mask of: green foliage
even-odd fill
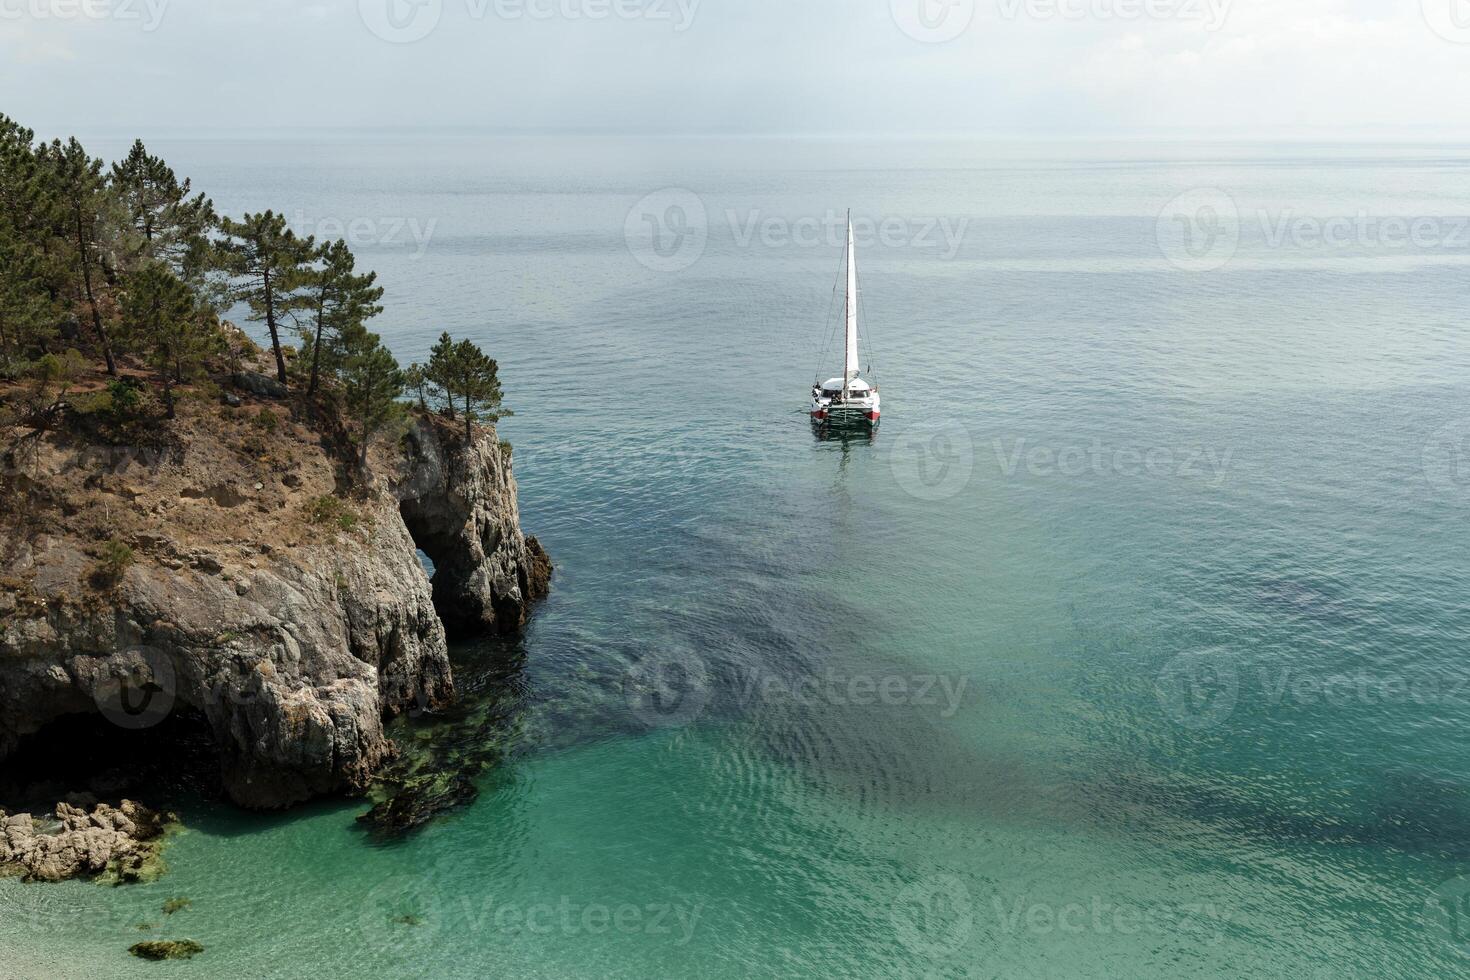
[[[342,369],[350,352],[346,346],[349,337],[368,320],[382,312],[380,303],[384,290],[376,285],[376,273],[356,274],[354,258],[344,242],[336,241],[322,245],[315,257],[321,265],[311,272],[309,288],[314,298],[314,317],[308,329],[303,330],[303,359],[310,364],[309,395],[317,392],[323,372],[336,373]]]
[[[344,532],[350,532],[356,528],[361,518],[340,498],[332,495],[325,495],[313,499],[308,505],[308,518],[314,524],[335,527]]]
[[[120,209],[109,191],[101,160],[92,158],[74,137],[64,144],[59,140],[41,148],[37,154],[51,188],[45,202],[51,207],[56,238],[65,244],[74,272],[73,284],[80,287],[82,301],[90,312],[94,333],[110,374],[117,375],[117,367],[98,296],[104,257],[120,248],[124,224],[119,217]]]
[[[44,355],[32,364],[30,372],[42,391],[47,393],[58,389],[58,397],[63,396],[73,382],[86,370],[87,364],[86,360],[76,349],[69,349],[59,355],[49,353]]]
[[[131,378],[111,380],[105,388],[71,400],[80,424],[96,437],[133,444],[149,440],[157,434],[155,424],[159,403],[147,389]]]
[[[163,160],[149,154],[141,140],[135,142],[127,158],[112,166],[111,183],[132,233],[128,251],[129,264],[136,267],[156,262],[165,263],[175,275],[184,280],[194,280],[203,272],[210,255],[209,233],[218,222],[212,204],[203,194],[190,198],[191,180],[180,181]]]
[[[100,547],[97,561],[93,568],[91,577],[93,584],[102,587],[109,587],[118,583],[135,560],[135,555],[131,547],[119,539],[113,538]]]
[[[136,416],[144,401],[140,388],[130,380],[114,379],[108,383],[106,390],[107,410],[114,415],[121,418],[131,418]]]
[[[428,406],[428,394],[430,383],[424,367],[415,361],[404,373],[404,385],[405,391],[413,396],[420,409],[427,410]]]
[[[118,357],[147,365],[157,379],[168,416],[175,412],[175,398],[200,397],[212,357],[237,372],[258,353],[242,333],[222,326],[218,313],[236,301],[247,305],[251,321],[266,324],[280,382],[290,384],[290,351],[281,330],[295,327],[303,350],[294,367],[314,406],[337,405],[346,415],[365,467],[371,442],[403,419],[405,385],[421,407],[442,406],[452,418],[463,413],[468,438],[475,420],[504,416],[496,363],[470,342],[442,337],[430,361],[404,372],[367,324],[382,311],[383,291],[372,272],[360,269],[344,241],[324,243],[293,233],[284,216],[268,210],[234,219],[217,217],[211,201],[139,142],[108,170],[75,139],[38,143],[32,132],[0,114],[0,377],[34,376],[37,398],[67,391],[91,357],[101,356],[114,379],[121,376]],[[156,407],[152,389],[129,385],[92,393],[73,406],[93,424],[138,424],[145,410]],[[60,398],[39,406],[14,403],[18,416],[35,426],[63,416]],[[265,455],[269,423],[258,419],[247,448],[256,458]],[[86,353],[57,353],[58,340],[72,342]]]
[[[0,365],[13,371],[15,364],[35,355],[54,337],[57,309],[55,298],[59,290],[57,261],[48,247],[54,237],[58,216],[55,188],[43,169],[33,144],[35,134],[0,114]]]
[[[312,301],[304,290],[310,284],[312,273],[310,267],[315,251],[312,237],[300,238],[288,227],[285,217],[266,210],[263,214],[246,214],[241,222],[226,218],[219,223],[225,238],[215,246],[222,267],[235,283],[231,294],[233,299],[247,303],[254,321],[265,323],[271,338],[280,384],[288,383],[287,368],[280,337],[281,325]]]
[[[378,335],[368,332],[359,325],[353,325],[341,337],[343,361],[340,373],[344,391],[344,401],[347,415],[359,425],[359,463],[365,469],[371,440],[377,433],[403,417],[404,410],[398,399],[403,392],[404,377],[394,357],[382,344]]]
[[[262,407],[252,421],[252,425],[267,435],[274,435],[279,425],[279,416],[268,408]]]
[[[0,222],[0,366],[12,369],[19,362],[42,349],[56,336],[54,306],[46,291],[39,272],[42,256],[27,248],[14,231]]]
[[[435,345],[425,372],[426,379],[443,394],[452,419],[455,413],[455,400],[459,400],[464,415],[466,440],[472,439],[472,423],[479,417],[493,422],[512,413],[502,408],[502,392],[498,377],[498,364],[470,340],[454,341],[446,331]]]
[[[173,419],[175,412],[173,385],[191,380],[201,373],[205,356],[220,350],[220,339],[209,311],[201,309],[194,293],[165,266],[154,262],[132,277],[124,306],[124,337],[130,346],[141,354],[163,383],[166,416]]]

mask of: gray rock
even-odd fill
[[[432,417],[420,417],[407,435],[407,461],[393,488],[410,533],[434,563],[434,601],[451,633],[512,632],[524,625],[533,602],[547,594],[551,567],[538,543],[522,534],[518,506],[518,491],[509,459],[501,450],[493,428],[480,429],[468,445],[459,427]]]
[[[97,803],[91,811],[63,802],[57,804],[53,815],[60,828],[52,833],[38,833],[29,813],[6,817],[0,813],[0,868],[11,868],[28,880],[54,882],[111,872],[121,880],[148,880],[162,871],[158,856],[162,836],[174,818],[156,813],[132,801],[124,800],[118,808]]]
[[[25,736],[64,716],[99,711],[125,728],[147,727],[185,708],[201,715],[215,737],[225,789],[239,805],[257,808],[281,808],[324,794],[360,792],[396,751],[384,732],[384,719],[411,709],[438,707],[454,697],[442,612],[455,629],[512,631],[524,622],[530,602],[546,589],[537,551],[520,532],[515,482],[492,429],[482,430],[468,447],[449,438],[446,426],[420,421],[409,436],[410,449],[375,496],[352,503],[371,533],[314,529],[306,543],[282,546],[278,526],[242,532],[229,551],[162,555],[140,558],[101,604],[44,603],[8,618],[0,640],[0,763]],[[45,554],[31,587],[40,595],[71,588],[92,561],[85,551],[91,540],[58,535],[29,541],[14,561]],[[433,590],[416,555],[417,545],[440,563]],[[270,556],[263,568],[249,568],[256,553]],[[0,562],[0,576],[18,570]]]
[[[247,370],[235,374],[233,380],[235,385],[243,390],[262,397],[283,398],[288,394],[287,388],[276,379],[261,373]]]

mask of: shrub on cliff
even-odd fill
[[[93,568],[91,576],[92,583],[99,588],[109,588],[119,583],[127,570],[135,562],[135,555],[132,548],[121,540],[114,538],[102,545],[99,549],[97,561]]]

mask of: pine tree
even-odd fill
[[[124,326],[131,345],[158,374],[163,384],[166,418],[175,418],[174,385],[191,379],[199,369],[216,333],[204,324],[210,311],[201,310],[191,289],[160,262],[146,267],[131,278],[124,308]]]
[[[444,390],[450,409],[450,417],[454,417],[454,401],[456,397],[462,400],[466,441],[472,440],[472,425],[477,417],[477,404],[483,416],[493,422],[512,413],[501,407],[502,393],[498,378],[498,364],[471,341],[463,340],[456,343],[445,332],[431,352],[431,358],[425,373],[433,382]]]
[[[217,245],[224,269],[239,281],[234,297],[248,302],[252,319],[266,324],[271,340],[280,383],[287,384],[287,372],[280,340],[280,324],[303,306],[303,295],[300,291],[309,280],[314,241],[311,237],[299,238],[287,226],[285,218],[269,210],[261,214],[246,214],[242,222],[224,218],[219,225],[227,238]]]
[[[84,297],[90,309],[93,327],[109,373],[116,377],[118,372],[110,340],[104,324],[98,298],[100,271],[110,235],[116,234],[114,203],[108,193],[101,159],[92,159],[74,137],[65,144],[55,141],[46,147],[43,156],[56,198],[61,230],[67,239]]]
[[[135,235],[134,262],[166,261],[180,279],[191,280],[203,270],[209,246],[208,234],[217,221],[212,202],[203,194],[190,198],[191,182],[187,177],[181,184],[172,169],[160,158],[150,155],[140,139],[135,142],[127,158],[112,166],[111,183]]]
[[[41,280],[38,255],[0,219],[0,370],[8,371],[44,346],[55,335],[54,312]]]
[[[403,405],[397,401],[404,391],[404,376],[392,354],[382,344],[379,336],[367,331],[359,324],[352,324],[340,339],[343,358],[340,370],[347,413],[360,426],[359,465],[366,471],[370,442],[376,434],[403,415]]]
[[[34,146],[34,133],[0,113],[0,225],[9,229],[19,243],[39,256],[46,252],[60,219],[54,185],[42,156],[42,148]],[[49,278],[54,270],[48,268],[44,272]]]
[[[47,206],[46,188],[33,147],[34,134],[0,113],[0,368],[9,372],[52,337],[55,316],[46,286],[47,244],[55,211]]]
[[[384,290],[376,285],[376,273],[356,274],[354,257],[344,242],[340,240],[325,244],[316,254],[322,266],[313,272],[310,290],[314,296],[314,336],[308,332],[306,336],[311,365],[308,395],[316,395],[323,366],[329,372],[337,371],[344,357],[343,340],[352,330],[382,312],[381,300]]]
[[[501,408],[502,392],[498,377],[498,364],[468,339],[456,344],[456,361],[460,368],[460,392],[465,402],[466,436],[467,442],[471,437],[471,424],[476,417],[476,407],[478,403],[488,421],[494,422],[512,413]]]
[[[454,399],[451,388],[455,375],[455,357],[454,342],[447,332],[443,332],[430,352],[430,357],[424,369],[424,374],[436,400],[443,399],[444,406],[450,419],[456,418]]]
[[[424,367],[415,361],[404,373],[404,384],[405,390],[413,395],[420,410],[427,411],[428,407],[427,393],[430,383]]]

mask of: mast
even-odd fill
[[[850,208],[847,215],[847,274],[846,307],[845,364],[844,372],[843,395],[845,399],[850,385],[859,375],[857,280],[853,229]]]

